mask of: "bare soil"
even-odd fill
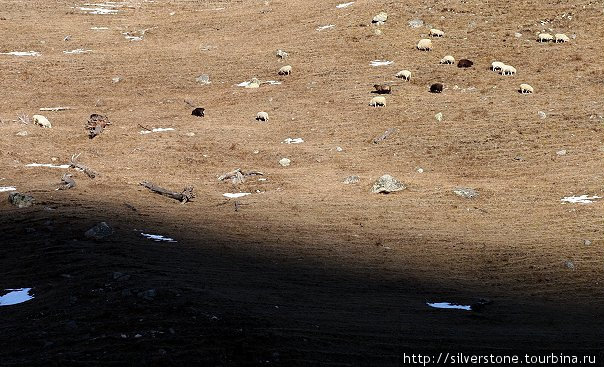
[[[604,196],[602,5],[588,0],[548,2],[529,0],[493,4],[485,1],[357,1],[348,8],[336,9],[337,1],[132,1],[108,15],[86,14],[84,2],[0,0],[0,52],[38,51],[41,57],[0,56],[0,184],[34,196],[36,205],[18,210],[0,193],[0,289],[33,287],[34,300],[0,309],[0,366],[52,365],[268,365],[401,366],[404,353],[459,351],[501,353],[576,351],[599,356],[604,347],[604,199],[590,204],[561,204],[562,197],[579,195]],[[71,169],[77,184],[74,189],[56,191],[65,169],[24,166],[29,163],[66,164],[74,153],[81,153],[79,161],[100,173],[95,179]],[[138,184],[144,180],[177,192],[194,185],[196,198],[185,204],[153,193]],[[407,21],[418,18],[446,33],[428,53],[414,49],[418,40],[427,36],[430,27],[410,28]],[[370,194],[371,184],[385,173],[407,184],[407,190],[387,195]],[[493,301],[480,312],[429,308],[425,302],[474,303],[483,297]],[[216,177],[237,168],[262,171],[265,182],[253,175],[237,186]],[[112,123],[98,136],[90,140],[85,125],[92,113],[107,115]],[[374,83],[391,83],[393,91],[383,108],[369,107]],[[116,231],[103,241],[88,240],[83,233],[103,220]],[[18,113],[45,115],[53,123],[51,130],[15,121]],[[564,44],[536,43],[536,34],[543,31],[577,36]],[[506,78],[488,69],[494,59],[513,65],[519,72]],[[438,63],[447,54],[475,61],[469,70]],[[250,90],[236,85],[253,77],[282,82]],[[468,200],[453,194],[455,187],[475,188],[480,196]],[[370,25],[373,15],[386,10],[389,18],[383,26]],[[154,242],[140,232],[168,236],[178,242]],[[411,83],[393,77],[402,68],[413,71]],[[145,30],[142,41],[130,41],[121,33]],[[392,127],[397,130],[378,145],[370,141]],[[518,93],[521,82],[535,87],[531,96]],[[428,93],[430,84],[444,83],[443,94]],[[225,199],[226,192],[251,192],[245,198]],[[213,83],[203,86],[194,80],[204,72]],[[40,113],[39,108],[69,106],[69,110]],[[257,111],[269,112],[269,122],[255,121]],[[204,107],[205,117],[191,116],[192,106]],[[371,60],[393,60],[393,65],[372,67]],[[143,127],[175,129],[142,135]],[[359,184],[341,183],[348,175],[359,175]],[[292,75],[277,75],[278,68],[290,64]],[[276,57],[277,48],[291,53],[284,62]],[[302,137],[302,144],[282,144],[283,139]],[[92,51],[81,55],[62,52],[79,48]],[[287,168],[278,164],[283,156],[292,160]],[[442,111],[441,123],[433,116]]]

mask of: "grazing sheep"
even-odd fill
[[[554,42],[557,43],[569,42],[570,41],[569,37],[564,34],[555,34],[554,37]]]
[[[417,47],[417,49],[423,51],[428,51],[432,50],[432,41],[429,39],[422,39],[418,42]]]
[[[256,120],[261,121],[267,121],[269,120],[269,116],[267,112],[266,112],[260,111],[262,112],[258,112],[256,116]]]
[[[369,105],[373,107],[384,106],[386,106],[386,101],[385,97],[381,96],[376,96],[378,97],[373,97],[370,102]]]
[[[440,60],[440,64],[454,64],[455,62],[454,56],[448,55],[444,57],[444,58]]]
[[[501,70],[501,75],[514,75],[516,74],[516,70],[513,66],[509,65],[504,65],[504,66]]]
[[[388,17],[386,12],[381,12],[372,18],[372,23],[382,23],[386,22],[387,18]]]
[[[33,118],[32,116],[35,125],[38,125],[44,128],[52,128],[52,126],[50,122],[45,116],[41,115],[33,115]]]
[[[534,91],[533,87],[528,84],[521,84],[520,87],[519,92],[523,94],[529,94],[534,92]]]
[[[554,40],[554,38],[551,34],[547,33],[540,33],[538,36],[538,42],[549,42]]]
[[[438,29],[430,29],[430,31],[429,35],[432,37],[442,37],[444,36],[444,32]]]
[[[473,62],[471,60],[465,59],[460,59],[457,66],[459,67],[457,68],[469,68],[473,66]]]
[[[411,76],[411,72],[408,70],[401,70],[395,74],[395,77],[400,78],[407,81],[410,81]]]
[[[496,71],[501,71],[505,65],[503,62],[493,61],[495,62],[492,62],[491,70]]]
[[[291,65],[288,65],[281,67],[278,72],[279,75],[290,75],[292,71],[292,69]]]
[[[391,88],[389,85],[385,84],[374,84],[375,92],[379,94],[390,94],[391,92]]]
[[[191,114],[192,116],[203,117],[205,116],[205,109],[200,107],[198,107],[194,109]]]
[[[430,90],[431,93],[441,93],[443,89],[443,84],[439,83],[435,83],[431,85]]]

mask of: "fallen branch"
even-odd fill
[[[375,144],[378,144],[383,141],[387,138],[392,134],[398,130],[395,128],[390,128],[381,135],[377,137],[376,137],[371,141]]]
[[[191,199],[195,197],[193,193],[193,187],[191,186],[185,187],[183,191],[180,193],[170,191],[146,181],[144,181],[139,184],[155,193],[177,200],[184,204],[185,203],[191,201]]]
[[[72,155],[70,160],[69,163],[70,168],[73,168],[82,171],[87,174],[90,178],[95,178],[98,174],[93,170],[86,166],[82,164],[77,162],[77,158],[82,154],[81,153]]]
[[[144,126],[143,125],[139,123],[138,126],[147,131],[152,131],[152,129]]]

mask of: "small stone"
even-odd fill
[[[343,181],[344,184],[355,184],[359,182],[361,177],[353,175],[351,176],[346,177]]]
[[[571,260],[566,260],[564,263],[565,267],[571,270],[575,270],[575,266],[573,261]]]
[[[280,165],[284,167],[286,167],[290,165],[291,164],[291,160],[287,158],[282,158],[279,162]]]
[[[33,205],[34,198],[32,196],[15,192],[10,194],[9,195],[9,202],[12,202],[11,203],[19,208],[24,208],[29,207]]]
[[[134,338],[140,338],[143,336],[140,334],[136,334],[135,333]]]
[[[288,53],[280,49],[279,49],[276,54],[277,56],[278,57],[282,59],[286,59],[289,55]]]
[[[521,38],[522,36],[522,34],[518,32],[515,32],[514,35],[516,38]]]
[[[20,131],[16,133],[16,136],[28,136],[28,132],[24,130],[22,131]]]
[[[382,35],[383,32],[379,29],[375,29],[374,33],[377,37],[378,36]]]
[[[376,181],[372,187],[371,192],[374,193],[383,193],[387,194],[393,192],[400,191],[406,189],[405,185],[397,180],[393,177],[387,174],[382,176]]]
[[[457,188],[453,190],[455,194],[461,197],[469,199],[472,199],[478,196],[479,196],[478,192],[475,190],[471,188]]]
[[[567,153],[567,151],[563,149],[563,150],[558,151],[555,153],[559,156],[565,156]]]
[[[409,27],[414,28],[418,28],[423,26],[424,24],[423,20],[419,19],[413,19],[408,22],[409,26]]]
[[[383,24],[387,19],[388,16],[386,12],[380,12],[380,13],[373,17],[372,22],[373,23]]]
[[[443,116],[442,112],[438,112],[440,113],[435,114],[435,119],[439,122],[441,122],[443,117]]]
[[[110,236],[114,233],[113,229],[105,222],[101,222],[87,231],[85,233],[85,237],[90,238],[88,239],[100,240],[104,239]]]
[[[545,119],[546,117],[546,113],[542,111],[538,111],[538,115],[541,119]]]
[[[593,243],[591,242],[593,241],[586,239],[584,240],[583,241],[584,245],[589,246]]]
[[[113,77],[112,80],[113,83],[119,83],[122,79],[122,78],[118,76],[119,77]]]
[[[423,168],[418,168],[417,171],[419,173],[423,173],[424,172]]]
[[[338,146],[334,149],[338,152],[342,152],[344,150],[340,147]]]
[[[141,298],[148,300],[152,300],[156,297],[157,293],[155,289],[150,289],[145,291],[137,293],[137,295],[140,299]]]
[[[192,137],[195,136],[195,133],[191,132],[187,133],[186,132],[186,136]]]
[[[196,78],[196,81],[200,84],[205,84],[203,85],[211,84],[210,78],[209,75],[205,74],[203,74]]]

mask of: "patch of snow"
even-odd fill
[[[65,54],[81,54],[85,53],[92,52],[92,50],[79,49],[75,49],[73,50],[67,50],[62,52]]]
[[[281,143],[290,144],[297,144],[302,143],[305,141],[301,138],[287,138]]]
[[[171,238],[165,237],[161,235],[148,234],[141,232],[140,234],[144,237],[150,239],[151,239],[157,242],[167,242],[176,243],[177,241]]]
[[[30,163],[30,164],[25,165],[25,167],[42,167],[57,168],[61,168],[65,169],[71,167],[67,164],[63,165],[45,164],[34,163]]]
[[[140,134],[148,134],[154,132],[159,132],[172,131],[176,130],[173,128],[154,128],[150,131],[148,130],[144,130],[140,131]]]
[[[251,193],[224,193],[223,196],[229,198],[238,198],[243,197],[249,195],[251,195]]]
[[[0,192],[16,191],[16,188],[13,186],[3,186],[5,187],[0,187]]]
[[[453,303],[446,302],[442,302],[440,303],[427,303],[427,305],[434,308],[445,309],[457,309],[470,311],[471,310],[471,306],[467,305],[451,304]]]
[[[86,12],[89,14],[101,15],[116,14],[118,13],[118,10],[114,9],[108,9],[101,7],[90,8],[84,7],[79,7],[79,10]]]
[[[89,29],[94,30],[109,30],[109,27],[98,27],[94,26],[96,27],[92,27]]]
[[[352,2],[343,3],[336,5],[336,8],[340,9],[341,8],[345,8],[350,6],[354,4],[354,1]]]
[[[370,62],[370,65],[375,67],[379,66],[383,66],[390,65],[394,63],[393,61],[379,60],[374,60]]]
[[[22,56],[41,56],[41,53],[34,51],[15,51],[11,52],[5,53],[0,53],[2,55]]]
[[[333,28],[336,26],[331,24],[330,25],[320,26],[315,30],[320,31]]]
[[[29,294],[32,288],[21,288],[19,289],[5,289],[5,291],[10,291],[10,292],[0,297],[0,306],[6,306],[18,304],[28,301],[35,298]]]
[[[584,204],[588,204],[593,203],[593,200],[600,199],[602,198],[598,196],[594,196],[582,195],[580,196],[575,196],[565,197],[561,199],[562,204],[563,203],[571,203]]]

